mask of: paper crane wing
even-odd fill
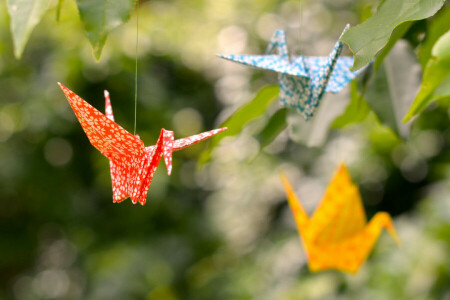
[[[311,228],[311,235],[315,236],[316,243],[328,242],[336,242],[352,235],[362,230],[366,225],[367,221],[358,188],[352,181],[348,171],[345,165],[340,165],[323,196],[321,202],[311,218],[312,225]]]
[[[226,127],[224,128],[217,129],[190,136],[185,138],[179,139],[173,141],[173,132],[165,130],[168,132],[164,138],[163,142],[166,146],[164,152],[165,162],[168,169],[168,173],[170,176],[172,166],[172,162],[171,153],[174,151],[178,151],[200,142],[213,136],[227,129]],[[156,146],[152,145],[145,148],[146,152],[152,152]]]
[[[160,136],[156,144],[145,148],[147,155],[146,157],[151,158],[150,160],[145,160],[143,165],[141,178],[144,178],[139,192],[141,196],[141,203],[145,203],[145,198],[146,200],[148,190],[157,167],[162,156],[163,156],[167,167],[167,171],[170,176],[172,168],[172,152],[181,150],[192,145],[211,137],[214,135],[227,129],[228,128],[222,128],[210,131],[177,140],[174,140],[174,132],[163,129],[162,128]]]
[[[205,132],[195,135],[180,139],[174,141],[174,146],[173,144],[174,151],[178,151],[209,138],[227,129],[226,126],[225,128],[221,128]]]
[[[219,57],[250,66],[257,68],[274,71],[282,74],[286,74],[296,76],[302,76],[309,77],[308,73],[305,69],[303,64],[302,57],[298,58],[295,62],[291,63],[288,54],[285,33],[283,30],[276,30],[273,35],[266,51],[266,55],[218,55]],[[271,55],[270,52],[276,52],[276,55]]]
[[[126,162],[121,160],[109,160],[110,168],[110,172],[112,185],[113,195],[113,202],[116,203],[122,202],[124,200],[128,197],[128,191],[126,187],[127,185],[128,177],[127,175],[129,171]],[[114,122],[114,117],[112,108],[110,100],[109,92],[105,90],[104,92],[105,100],[105,114],[107,118]]]
[[[325,89],[325,92],[329,92],[336,93],[340,91],[346,84],[354,79],[363,69],[359,70],[355,72],[350,71],[350,67],[353,65],[353,57],[340,57],[336,62],[335,66],[331,73],[331,75]],[[327,57],[305,57],[305,61],[308,65],[312,76],[319,77],[321,73],[325,69],[328,59]]]
[[[144,155],[144,145],[142,141],[124,129],[88,103],[66,87],[59,83],[76,116],[92,145],[100,151],[105,156],[110,159],[120,161],[127,157],[140,157]]]
[[[269,70],[274,71],[280,73],[287,74],[295,76],[309,76],[302,63],[290,63],[289,60],[278,55],[225,55],[219,54],[218,56],[225,59],[236,62],[246,65],[261,69]]]

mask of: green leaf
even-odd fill
[[[364,120],[371,111],[369,106],[364,99],[358,92],[358,86],[357,81],[353,80],[350,85],[351,91],[351,102],[347,107],[344,113],[335,119],[332,124],[332,128],[342,128],[350,124],[360,122]]]
[[[60,17],[61,10],[62,6],[64,0],[58,0],[56,11],[56,20],[59,21]]]
[[[282,108],[274,113],[271,117],[266,125],[258,135],[257,138],[259,140],[261,149],[270,144],[287,126],[286,118],[287,116],[288,108]]]
[[[418,53],[419,61],[424,69],[427,63],[431,56],[432,49],[437,40],[446,32],[450,29],[450,6],[444,6],[432,19],[427,26],[427,30],[425,38],[419,47]]]
[[[345,32],[340,40],[346,43],[354,54],[354,64],[350,70],[356,71],[370,62],[373,58],[388,42],[390,36],[394,29],[401,24],[408,21],[419,20],[427,18],[435,14],[443,4],[445,0],[385,0],[380,6],[377,12],[370,18],[363,23],[352,28]]]
[[[128,20],[134,7],[136,0],[77,0],[77,3],[81,19],[84,24],[85,30],[93,48],[94,55],[98,61],[99,59],[108,34],[115,28]]]
[[[409,134],[409,125],[402,123],[401,119],[409,108],[419,85],[421,68],[411,47],[405,40],[398,41],[381,66],[368,86],[364,97],[372,110],[374,111],[382,124],[389,127],[400,136],[406,138]]]
[[[261,89],[255,97],[249,102],[241,107],[223,123],[219,127],[226,127],[229,129],[218,135],[216,135],[210,139],[210,143],[208,149],[203,152],[199,160],[199,164],[203,164],[210,160],[212,151],[219,143],[224,138],[228,136],[234,136],[238,134],[247,123],[265,113],[267,108],[274,100],[278,98],[279,89],[277,85],[270,85],[272,86],[267,86]]]
[[[403,120],[405,122],[409,121],[414,116],[424,110],[429,103],[436,99],[433,97],[435,89],[440,86],[442,82],[449,83],[447,78],[450,74],[450,31],[441,36],[432,48],[432,56],[429,60],[426,66],[420,90],[415,99],[410,109]],[[444,87],[438,92],[448,91],[448,87]]]
[[[42,17],[48,8],[50,0],[7,0],[7,6],[10,17],[10,25],[14,46],[14,54],[17,59],[21,58],[23,52],[27,42],[33,30],[40,21]]]
[[[378,69],[386,56],[391,50],[392,48],[398,40],[404,36],[409,29],[413,23],[414,22],[404,22],[395,29],[388,42],[386,46],[380,52],[377,56],[374,64],[375,70],[379,70]]]
[[[449,74],[435,90],[433,93],[432,98],[434,100],[439,100],[450,96],[450,76]]]
[[[398,144],[403,142],[398,136],[398,134],[392,130],[393,129],[380,123],[380,121],[374,113],[370,113],[364,123],[368,126],[369,131],[368,132],[370,140],[373,141],[376,146],[380,151],[391,153],[392,151]]]

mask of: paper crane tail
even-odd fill
[[[124,156],[140,156],[144,155],[144,146],[142,141],[138,138],[134,136],[106,116],[63,85],[58,83],[65,95],[83,129],[92,145],[100,151],[105,156],[109,158],[119,159]]]
[[[119,203],[123,201],[129,197],[128,193],[128,189],[126,188],[128,179],[127,178],[127,174],[129,173],[129,169],[126,164],[119,161],[109,160],[110,168],[110,172],[112,185],[113,195],[113,203]],[[112,121],[114,121],[114,117],[109,93],[106,89],[104,92],[105,100],[105,113],[106,117]]]

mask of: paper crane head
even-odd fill
[[[343,46],[342,42],[338,41],[332,50],[328,57],[301,56],[295,57],[289,57],[286,41],[285,32],[281,30],[276,30],[269,44],[265,55],[228,55],[218,54],[219,57],[253,67],[277,72],[280,90],[279,97],[280,101],[283,106],[291,107],[297,109],[303,117],[307,120],[314,116],[324,92],[338,93],[349,82],[355,78],[363,69],[353,72],[349,71],[354,61],[352,57],[339,57],[342,51]],[[347,24],[342,34],[350,27]],[[276,54],[269,54],[275,50]]]
[[[378,212],[368,224],[364,210],[358,188],[352,181],[346,167],[342,164],[338,168],[325,193],[322,198],[321,202],[311,218],[307,215],[288,180],[284,174],[280,175],[288,200],[289,205],[294,216],[307,256],[309,269],[314,272],[330,269],[334,269],[355,274],[368,256],[383,228],[385,227],[396,243],[400,243],[391,219],[390,215],[384,212]]]

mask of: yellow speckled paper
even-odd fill
[[[358,188],[352,181],[346,167],[343,163],[337,170],[313,216],[309,219],[286,176],[281,173],[281,179],[302,240],[307,253],[309,269],[314,272],[330,269],[334,269],[351,273],[356,273],[371,251],[383,228],[386,228],[396,243],[400,243],[391,218],[389,214],[384,212],[377,213],[368,224]]]

